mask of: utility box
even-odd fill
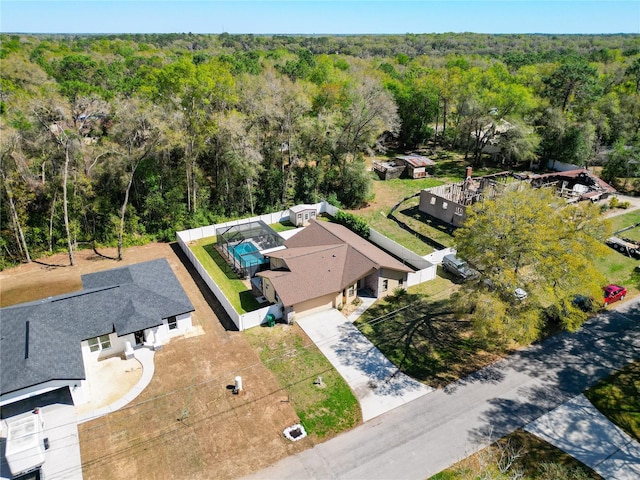
[[[269,327],[274,327],[275,325],[275,320],[276,320],[274,315],[269,313],[266,317],[266,322]]]

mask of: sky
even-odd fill
[[[4,33],[192,33],[313,34],[391,34],[461,32],[492,33],[602,34],[609,33],[640,33],[640,0],[500,0],[496,1],[478,0],[364,0],[356,1],[324,0],[194,0],[85,0],[81,1],[59,0],[40,1],[22,0],[0,0],[0,31]]]

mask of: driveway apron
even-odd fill
[[[433,389],[403,374],[346,318],[338,311],[332,309],[307,316],[297,321],[300,326],[351,387],[360,403],[363,417],[365,422],[433,391]]]
[[[580,394],[564,404],[526,426],[526,430],[559,448],[588,466],[606,479],[625,480],[635,480],[640,478],[640,444],[630,437],[598,411],[584,395]]]

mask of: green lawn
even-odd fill
[[[640,361],[637,361],[624,369],[617,372],[585,392],[588,399],[593,403],[596,408],[637,441],[640,441]]]
[[[474,337],[472,325],[468,320],[457,318],[453,313],[449,297],[460,287],[439,275],[435,280],[409,288],[405,295],[397,296],[393,295],[377,301],[357,320],[356,325],[363,334],[388,358],[402,371],[412,377],[433,387],[441,388],[491,363],[499,358],[497,354],[483,349],[483,343]]]
[[[237,312],[241,314],[258,309],[260,305],[256,300],[251,291],[247,281],[239,278],[231,269],[227,262],[215,249],[215,245],[216,237],[208,237],[199,240],[190,246],[190,248],[217,285],[218,285]]]
[[[273,372],[283,390],[288,394],[288,398],[308,433],[317,440],[321,440],[352,428],[361,422],[361,414],[358,402],[348,385],[319,350],[308,338],[297,325],[291,326],[278,324],[273,328],[257,327],[244,331],[245,336],[258,353],[263,364]],[[314,384],[318,376],[322,377],[323,387]]]
[[[640,263],[638,260],[626,256],[612,249],[608,249],[607,253],[603,256],[596,259],[595,264],[599,271],[603,273],[607,283],[615,283],[625,286],[629,291],[629,296],[633,296],[639,294],[640,278],[640,272],[635,270]],[[614,231],[634,224],[640,222],[640,211],[633,211],[610,219],[611,224]],[[640,227],[635,228],[620,235],[631,238],[636,231],[640,240],[640,238]]]
[[[273,230],[277,232],[281,232],[297,228],[292,224],[288,222],[284,223],[280,222],[275,224],[270,225],[270,226]]]
[[[375,195],[374,201],[366,208],[348,211],[354,214],[363,217],[372,228],[398,243],[420,255],[425,255],[433,252],[434,248],[424,241],[423,237],[429,238],[447,246],[452,244],[453,239],[450,235],[446,226],[437,224],[430,221],[427,216],[421,214],[417,208],[419,201],[418,197],[405,201],[394,213],[394,218],[389,217],[390,210],[399,202],[407,197],[420,192],[420,190],[444,184],[444,182],[438,179],[431,178],[419,179],[395,179],[383,181],[375,177],[373,184]]]
[[[640,210],[636,210],[626,214],[617,216],[610,219],[612,226],[612,231],[615,232],[624,228],[640,223]],[[620,236],[634,240],[640,241],[640,226],[620,233]]]

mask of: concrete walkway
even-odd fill
[[[143,369],[142,376],[135,386],[122,397],[116,401],[104,407],[99,408],[93,411],[78,415],[78,424],[95,419],[116,411],[122,408],[134,400],[149,384],[153,376],[155,368],[154,365],[154,351],[148,348],[139,348],[134,351],[134,356],[140,363]]]
[[[351,320],[346,318],[338,311],[333,309],[304,317],[297,322],[352,388],[360,403],[363,418],[365,422],[429,393],[434,390],[430,387],[426,386],[403,374],[353,325]]]
[[[589,467],[606,479],[625,480],[635,480],[640,478],[640,444],[630,437],[610,421],[594,407],[584,395],[580,394],[564,404],[526,426],[526,430],[569,454]]]

